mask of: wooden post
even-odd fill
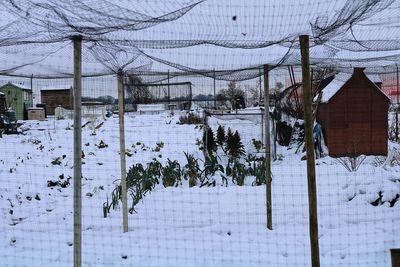
[[[261,105],[260,101],[261,103],[262,95],[262,70],[260,67],[259,72],[259,85],[260,83],[259,88],[259,102]]]
[[[127,196],[126,173],[126,155],[125,138],[124,115],[124,98],[123,77],[123,73],[121,69],[118,72],[118,97],[119,119],[119,128],[120,150],[120,157],[121,179],[121,189],[122,211],[123,233],[128,232],[128,217]]]
[[[167,78],[167,91],[168,97],[167,95],[168,99],[168,104],[170,104],[170,72],[168,69]]]
[[[397,88],[396,96],[397,100],[396,107],[396,119],[395,136],[396,134],[395,140],[398,141],[399,129],[399,120],[398,116],[399,110],[399,77],[399,73],[398,64],[396,64],[396,72],[397,76],[396,83],[396,90]]]
[[[267,226],[268,230],[272,230],[272,198],[271,193],[272,195],[271,184],[272,180],[271,179],[271,164],[270,141],[270,126],[269,105],[269,65],[263,65],[264,75],[264,108],[265,130],[265,144],[266,178],[266,204]]]
[[[312,133],[313,121],[311,95],[310,63],[309,60],[309,35],[301,35],[300,40],[301,57],[304,98],[304,108],[305,130],[305,139],[307,162],[308,191],[309,209],[309,225],[311,248],[311,255],[312,267],[320,267],[319,251],[318,230],[317,196],[314,151]]]
[[[81,189],[82,169],[82,124],[81,115],[82,77],[82,36],[75,36],[72,38],[73,44],[73,49],[74,59],[73,66],[74,102],[74,143],[73,151],[74,159],[74,178],[73,184],[74,188],[73,207],[73,219],[74,223],[73,236],[73,253],[74,267],[81,267],[82,263],[82,212],[81,214],[82,206],[82,193]]]

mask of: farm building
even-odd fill
[[[4,93],[0,93],[0,114],[5,114],[6,108],[6,104],[5,95]]]
[[[16,118],[19,120],[27,119],[27,109],[32,106],[32,93],[31,88],[27,88],[20,84],[8,83],[0,87],[0,91],[5,95],[5,100],[8,107],[14,109],[16,113]]]
[[[59,106],[60,106],[66,109],[73,109],[73,90],[71,85],[66,85],[62,86],[55,86],[45,87],[41,89],[41,103],[45,105],[46,107],[46,114],[49,115],[54,115],[55,113],[55,109]]]
[[[355,68],[352,75],[346,74],[339,74],[323,89],[320,103],[317,112],[317,122],[321,124],[323,130],[325,141],[329,150],[329,155],[335,157],[349,156],[365,154],[366,155],[386,155],[388,150],[387,146],[388,134],[388,113],[390,102],[389,97],[380,90],[380,84],[376,77],[368,77],[364,72],[364,68]]]

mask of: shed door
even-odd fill
[[[371,116],[372,111],[370,90],[365,90],[362,92],[353,92],[353,94],[348,94],[349,98],[347,104],[348,104],[348,108],[346,128],[346,146],[349,154],[371,154]]]

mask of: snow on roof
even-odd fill
[[[31,87],[29,87],[23,84],[11,82],[8,83],[23,90],[27,90],[31,91]]]
[[[329,101],[344,85],[351,77],[353,75],[347,74],[337,74],[333,80],[322,90],[322,94],[321,103],[324,103]]]
[[[47,90],[51,91],[58,90],[67,90],[72,89],[72,85],[68,84],[64,85],[62,85],[48,86],[42,87],[41,91]]]
[[[327,103],[344,85],[352,76],[352,74],[342,73],[335,75],[335,78],[322,90],[322,94],[321,103]],[[382,83],[382,81],[379,76],[380,75],[372,75],[368,74],[365,76],[374,83]]]
[[[5,94],[1,92],[0,91],[0,95],[3,95],[4,97]]]
[[[382,80],[378,74],[367,74],[367,76],[372,82],[377,83],[382,83]]]

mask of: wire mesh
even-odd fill
[[[314,112],[322,109],[321,102],[328,103],[354,75],[354,67],[365,67],[361,91],[356,96],[345,95],[343,109],[357,108],[353,115],[346,111],[344,120],[354,119],[345,130],[357,138],[327,132],[339,128],[322,126],[323,140],[316,161],[320,261],[322,266],[390,266],[390,249],[399,247],[400,154],[398,122],[399,84],[398,56],[399,42],[399,0],[347,1],[234,1],[230,0],[186,1],[122,1],[12,0],[0,2],[0,233],[0,266],[70,266],[74,264],[73,181],[73,63],[71,37],[79,35],[83,37],[82,122],[82,257],[84,266],[311,266],[306,158],[304,153],[303,94],[298,35],[309,34],[311,39],[310,55]],[[269,88],[271,127],[272,179],[272,230],[267,230],[265,171],[265,129],[263,64],[269,64]],[[124,74],[124,104],[128,198],[128,232],[123,234],[122,219],[118,82],[117,73]],[[355,152],[367,137],[369,147],[385,147],[384,151],[360,155]],[[323,97],[332,82],[342,84],[326,102]],[[349,148],[346,155],[332,155],[334,139],[337,146]],[[375,100],[388,96],[392,105],[376,105]],[[322,124],[323,118],[315,114],[317,122]],[[50,98],[45,98],[45,90],[50,92]]]

